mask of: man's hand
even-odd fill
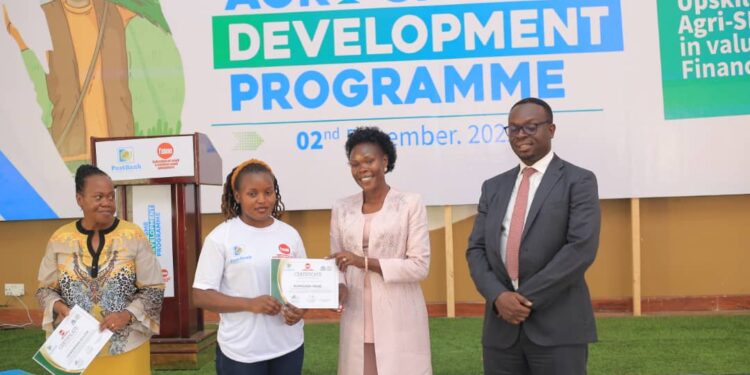
[[[501,318],[511,324],[517,325],[525,321],[531,312],[532,303],[523,296],[515,292],[502,292],[496,299],[494,303],[496,309]]]

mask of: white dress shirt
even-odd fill
[[[501,259],[505,265],[507,254],[507,244],[511,219],[519,187],[522,177],[522,171],[527,167],[531,167],[538,171],[529,177],[529,191],[528,200],[524,217],[524,225],[534,197],[544,175],[554,155],[555,154],[551,151],[532,165],[528,166],[521,162],[519,170],[503,221],[502,220],[500,246]],[[513,285],[516,290],[518,289],[518,280],[513,280]]]

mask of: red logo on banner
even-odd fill
[[[310,270],[311,270],[311,265],[310,263],[306,263],[305,266],[305,271]]]
[[[279,251],[283,254],[290,254],[291,250],[289,246],[286,244],[280,244],[278,247]]]
[[[169,271],[166,269],[161,269],[162,277],[164,283],[165,283],[169,282],[170,278]]]
[[[173,146],[169,143],[165,142],[160,144],[157,149],[157,153],[160,158],[164,159],[168,159],[173,155],[174,151],[174,150]]]

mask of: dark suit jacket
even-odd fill
[[[600,225],[600,210],[596,178],[593,173],[564,161],[555,155],[543,176],[529,209],[519,251],[519,293],[533,302],[532,312],[526,321],[519,326],[505,322],[494,310],[494,300],[504,291],[514,291],[500,253],[500,243],[502,224],[520,167],[514,168],[484,182],[476,218],[466,254],[473,281],[486,300],[486,309],[482,343],[487,347],[507,348],[514,344],[522,328],[531,341],[539,345],[550,346],[596,342],[596,331],[589,291],[583,275],[593,262],[598,248]]]

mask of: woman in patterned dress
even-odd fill
[[[77,170],[75,178],[76,188],[76,199],[83,212],[83,218],[67,224],[58,229],[50,239],[40,266],[38,278],[40,285],[36,295],[43,310],[43,328],[49,336],[57,324],[69,314],[71,308],[78,305],[100,321],[100,329],[110,329],[114,334],[86,371],[86,375],[105,374],[150,374],[150,352],[149,339],[154,334],[158,334],[164,287],[159,264],[144,233],[138,226],[115,217],[115,194],[112,181],[106,173],[91,165],[82,165]]]

